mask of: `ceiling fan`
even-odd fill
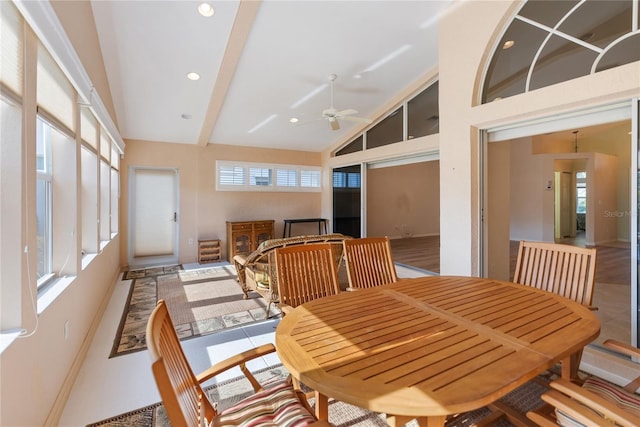
[[[328,121],[331,130],[336,130],[340,129],[340,125],[338,119],[368,124],[372,122],[372,120],[365,118],[353,116],[359,112],[354,109],[348,109],[339,111],[335,108],[333,103],[334,99],[334,82],[337,78],[337,74],[330,74],[328,77],[330,81],[331,96],[330,103],[330,107],[322,111],[322,117]]]

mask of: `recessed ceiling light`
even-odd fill
[[[512,40],[507,40],[503,45],[502,49],[505,50],[510,48],[516,43]]]
[[[300,120],[296,117],[291,117],[289,121],[292,123],[296,123]]]
[[[200,75],[198,73],[194,72],[189,72],[188,74],[187,72],[187,77],[189,80],[196,81],[200,79]]]
[[[201,15],[206,17],[210,17],[214,15],[214,10],[212,6],[208,3],[204,2],[198,6],[198,11]]]
[[[187,120],[191,119],[192,117],[192,115],[191,114],[183,113],[182,115],[181,113],[181,118]]]

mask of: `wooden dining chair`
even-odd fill
[[[173,427],[223,426],[234,425],[266,425],[286,425],[324,427],[331,426],[326,422],[317,421],[302,392],[294,389],[289,381],[282,381],[264,389],[246,367],[247,362],[275,351],[275,347],[270,343],[241,353],[215,364],[199,375],[194,374],[184,354],[164,300],[160,300],[148,320],[146,332],[146,340],[152,364],[153,374],[170,422]],[[207,396],[200,384],[235,366],[239,366],[256,393],[219,412]]]
[[[544,427],[561,426],[614,426],[635,427],[640,426],[640,396],[636,392],[640,385],[640,375],[624,386],[619,386],[597,377],[593,376],[586,379],[581,386],[563,379],[559,379],[550,383],[551,389],[540,397],[548,404],[538,409],[527,413],[527,417],[538,425]],[[613,351],[629,357],[640,358],[640,349],[614,340],[606,340],[603,345]]]
[[[284,315],[296,307],[308,301],[332,295],[338,294],[340,290],[338,282],[334,251],[329,243],[319,243],[297,246],[286,247],[277,249],[275,254],[276,264],[279,307]]]
[[[591,308],[593,296],[596,267],[596,249],[579,247],[562,244],[543,242],[520,241],[513,282],[530,286],[557,294],[573,300]]]
[[[544,242],[520,241],[513,282],[554,293],[577,302],[595,310],[592,304],[595,278],[596,262],[596,249],[579,247],[563,244]],[[513,423],[525,423],[526,419],[498,401],[489,406],[493,413],[486,418],[495,420],[505,415]],[[582,350],[570,355],[571,361],[571,371],[564,373],[572,379],[577,380],[579,367],[582,355]],[[566,364],[562,364],[562,370],[568,369]]]
[[[391,251],[390,243],[388,237],[369,237],[344,241],[344,254],[349,285],[349,290],[354,290],[373,287],[389,283],[393,283],[398,281],[397,274]]]

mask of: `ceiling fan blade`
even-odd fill
[[[349,109],[345,110],[339,111],[334,114],[337,116],[342,116],[353,115],[358,113],[358,111],[354,109]]]
[[[333,118],[329,118],[329,123],[331,130],[336,130],[340,129],[339,123],[337,119]]]
[[[372,123],[372,120],[367,118],[350,116],[343,116],[345,117],[341,117],[341,119],[354,122],[369,124]]]

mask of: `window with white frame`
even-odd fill
[[[216,190],[221,191],[270,191],[319,192],[321,188],[321,167],[293,165],[265,164],[259,163],[224,161],[216,161]]]
[[[38,119],[37,124],[36,153],[37,176],[36,189],[36,216],[37,220],[36,225],[37,247],[37,272],[38,286],[43,285],[49,279],[52,274],[52,245],[53,241],[52,224],[52,203],[53,199],[52,188],[52,183],[53,179],[51,158],[52,148],[52,132],[56,131],[43,120]]]
[[[579,214],[586,214],[587,203],[586,171],[581,171],[576,173],[576,212]]]

